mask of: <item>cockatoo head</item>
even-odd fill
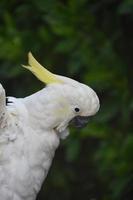
[[[23,66],[28,69],[33,73],[34,73],[36,77],[47,85],[45,89],[45,91],[47,94],[49,101],[47,105],[47,115],[52,117],[53,127],[57,132],[61,133],[64,137],[68,134],[66,130],[69,124],[72,123],[78,128],[82,127],[88,123],[89,118],[95,114],[99,110],[99,106],[100,106],[98,97],[93,89],[86,85],[72,79],[65,77],[53,74],[39,64],[32,55],[33,54],[29,53],[29,66]]]

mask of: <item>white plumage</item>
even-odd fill
[[[11,97],[7,98],[9,102],[6,107],[5,100],[5,92],[1,84],[0,87],[0,200],[35,200],[38,192],[47,174],[53,158],[55,151],[59,144],[61,138],[65,138],[69,133],[68,126],[70,121],[77,116],[90,116],[95,114],[99,108],[99,101],[97,95],[90,87],[68,78],[54,75],[54,79],[56,76],[60,82],[52,83],[40,91],[28,97],[19,99]],[[79,108],[79,112],[75,112],[75,108]]]

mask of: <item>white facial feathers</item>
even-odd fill
[[[60,107],[60,108],[57,112],[61,114],[64,112],[65,115],[69,115],[70,117],[70,112],[72,117],[73,117],[77,115],[84,116],[91,116],[95,114],[99,109],[100,103],[99,105],[99,100],[95,92],[89,87],[83,84],[73,80],[72,81],[74,84],[71,85],[71,79],[69,79],[69,83],[66,82],[66,77],[61,77],[60,75],[60,79],[63,79],[64,83],[65,84],[53,84],[47,87],[51,90],[53,90],[55,98],[56,98],[56,104],[59,103]],[[79,112],[75,113],[75,108],[79,108]]]

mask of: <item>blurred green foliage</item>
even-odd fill
[[[57,152],[50,172],[43,188],[38,197],[38,200],[46,199],[49,200],[53,199],[56,200],[62,199],[67,200],[77,199],[98,200],[130,200],[133,196],[133,127],[131,119],[133,118],[133,42],[133,0],[87,0],[28,0],[30,1],[22,0],[0,0],[0,80],[6,89],[8,95],[13,95],[19,97],[23,97],[37,91],[44,86],[31,74],[19,66],[27,62],[27,52],[31,51],[40,62],[53,72],[79,80],[89,85],[96,90],[100,98],[101,104],[101,108],[96,117],[93,117],[88,126],[82,130],[71,130],[71,134],[61,145]]]

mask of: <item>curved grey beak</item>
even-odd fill
[[[84,116],[77,116],[73,118],[70,122],[70,124],[74,125],[76,128],[82,128],[86,126],[89,120],[89,117],[87,116],[88,117]]]

